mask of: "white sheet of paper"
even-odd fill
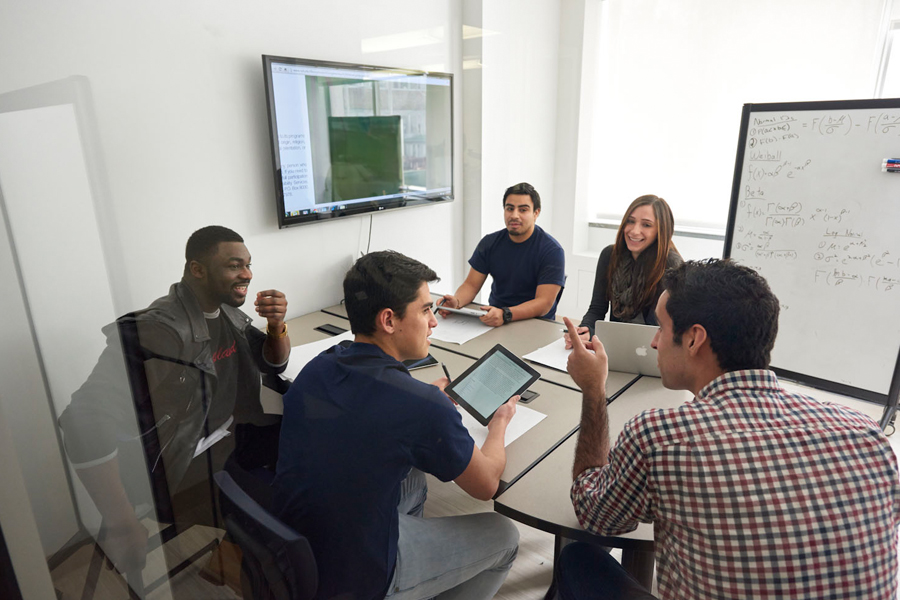
[[[565,348],[565,341],[563,337],[524,356],[524,359],[566,372],[568,358],[572,350]]]
[[[227,421],[216,430],[206,437],[203,437],[199,440],[193,457],[195,458],[204,452],[219,441],[232,434],[228,429],[234,419],[232,415]]]
[[[451,314],[446,318],[437,315],[438,326],[434,328],[431,337],[446,342],[463,344],[493,329],[493,328],[483,323],[479,319],[469,316],[455,314]]]
[[[546,417],[546,415],[525,406],[518,405],[516,409],[516,413],[508,425],[505,437],[505,446],[507,446],[536,425]],[[461,407],[457,407],[461,415],[463,424],[467,429],[479,448],[483,446],[488,433],[488,428],[482,425]]]
[[[325,350],[345,340],[353,340],[354,336],[350,330],[342,334],[318,341],[292,347],[288,364],[285,370],[281,375],[285,378],[291,379],[295,379],[304,366],[319,354]]]

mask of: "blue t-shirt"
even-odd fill
[[[563,249],[554,238],[535,225],[534,231],[529,239],[521,243],[513,243],[505,229],[487,235],[479,243],[469,261],[470,266],[480,273],[492,275],[493,281],[489,301],[490,305],[499,308],[515,306],[534,299],[538,285],[549,284],[565,286],[565,257]],[[543,318],[554,319],[557,306],[557,300]]]
[[[403,365],[372,344],[355,343],[347,348],[333,347],[306,364],[284,397],[284,410],[274,491],[274,512],[309,540],[318,565],[320,582],[316,598],[327,598],[348,592],[356,600],[385,597],[397,556],[398,510],[402,482],[413,466],[446,482],[459,477],[468,465],[475,445],[453,404],[437,387],[413,379]]]

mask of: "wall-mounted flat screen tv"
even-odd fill
[[[452,74],[438,73],[262,55],[263,61],[279,227],[283,228],[371,212],[433,204],[453,199]]]

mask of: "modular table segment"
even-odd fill
[[[501,490],[516,480],[570,433],[577,425],[580,418],[581,397],[579,393],[539,380],[529,388],[541,394],[525,406],[547,415],[542,421],[506,447],[507,463],[501,478]],[[450,352],[433,346],[429,352],[440,362],[445,364],[453,378],[457,377],[474,363],[474,359]],[[439,364],[411,371],[411,375],[421,381],[429,383],[437,380],[445,375]]]
[[[340,303],[323,309],[321,311],[344,319],[348,319],[347,315],[346,308],[343,302]]]
[[[572,470],[577,434],[573,434],[564,442],[516,483],[505,490],[494,502],[495,511],[522,523],[556,536],[556,551],[557,555],[563,540],[576,540],[622,549],[622,565],[639,581],[644,585],[652,582],[653,550],[653,526],[641,523],[635,531],[617,536],[599,536],[584,530],[577,521],[569,495],[572,479]],[[647,573],[649,563],[649,578]]]
[[[463,344],[458,345],[435,340],[436,344],[456,352],[479,358],[499,343],[520,357],[524,356],[563,337],[563,325],[557,322],[540,319],[530,319],[510,323],[493,329]],[[541,378],[577,390],[577,387],[569,374],[537,363],[531,365],[541,374]]]
[[[305,344],[332,337],[332,334],[315,329],[324,325],[332,325],[345,330],[349,330],[349,322],[321,311],[317,311],[303,316],[291,319],[286,322],[292,346],[296,346]]]
[[[581,410],[581,393],[539,379],[529,389],[539,393],[538,397],[524,406],[547,415],[541,422],[507,446],[507,465],[501,477],[500,493],[516,481],[571,434],[578,427]],[[432,346],[430,352],[438,361],[446,364],[452,377],[456,377],[475,362],[472,358],[466,357]],[[609,395],[615,394],[634,379],[635,375],[622,373],[611,373],[607,383]],[[415,378],[429,383],[444,376],[440,364],[410,372]]]
[[[653,554],[653,527],[648,524],[640,524],[635,531],[616,536],[599,536],[584,530],[577,521],[569,494],[577,433],[568,439],[495,500],[495,510],[518,521],[557,536],[557,548],[561,539],[579,540],[623,549],[623,566],[649,589],[652,582]],[[613,444],[627,422],[637,414],[651,408],[674,408],[693,398],[689,392],[666,390],[658,378],[643,377],[626,389],[614,402],[608,404],[610,439]]]

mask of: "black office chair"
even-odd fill
[[[567,280],[567,275],[564,275],[564,282],[559,292],[558,293],[556,300],[556,304],[558,307],[558,304],[561,300],[564,291],[566,286]]]
[[[564,291],[566,286],[568,276],[564,274],[564,281],[559,291],[555,300],[554,306],[556,306],[558,310],[559,302],[560,302]]]
[[[185,369],[196,369],[195,365],[174,358],[157,355],[141,345],[136,321],[129,314],[117,320],[117,327],[123,351],[122,355],[127,383],[130,388],[140,435],[131,439],[119,440],[117,457],[120,464],[120,472],[141,472],[145,466],[149,477],[147,481],[132,480],[129,486],[123,481],[130,499],[138,498],[145,500],[150,497],[156,513],[137,515],[153,517],[161,527],[158,533],[149,537],[147,547],[148,553],[165,544],[195,524],[191,518],[183,519],[176,512],[165,469],[165,461],[161,459],[162,446],[158,437],[156,425],[160,417],[154,411],[145,365],[150,359],[180,365]],[[81,598],[93,598],[104,563],[111,570],[114,566],[103,550],[104,539],[108,533],[107,524],[102,520],[96,538],[82,530],[60,551],[47,560],[51,568],[60,565],[85,544],[95,542]],[[216,537],[186,559],[176,559],[178,564],[170,565],[166,573],[145,586],[143,579],[143,567],[138,567],[126,573],[130,598],[140,599],[213,550],[219,543]],[[209,487],[210,505],[206,511],[213,526],[218,527],[217,512],[213,482],[211,478],[202,484]],[[206,452],[207,470],[212,474],[212,465]],[[113,378],[117,374],[106,374]]]
[[[308,540],[273,516],[248,495],[225,470],[214,474],[214,479],[222,495],[222,506],[226,529],[243,552],[241,580],[244,599],[263,600],[312,600],[318,588],[318,574],[316,562]]]

